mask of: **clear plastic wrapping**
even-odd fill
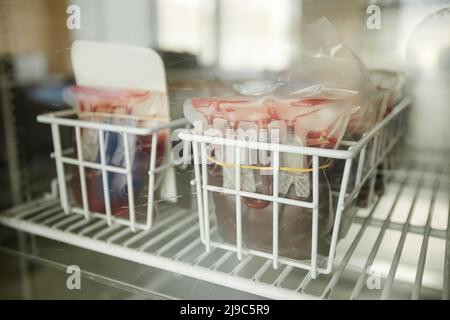
[[[374,87],[368,71],[361,62],[339,38],[335,30],[326,19],[320,19],[307,28],[307,34],[299,59],[288,69],[278,73],[267,73],[259,78],[252,75],[242,79],[229,81],[229,87],[233,88],[235,94],[215,97],[191,98],[184,103],[185,117],[204,135],[210,134],[230,138],[321,148],[337,149],[344,134],[357,135],[367,129],[373,122],[374,113],[370,108]],[[311,254],[312,222],[311,209],[291,205],[279,204],[279,253],[283,256],[296,259],[309,259]],[[241,203],[243,244],[248,248],[272,252],[273,217],[272,202],[254,198],[241,196]],[[310,156],[282,153],[280,157],[279,196],[295,200],[312,201],[312,160]],[[273,195],[272,159],[269,151],[264,157],[254,153],[248,148],[240,155],[240,190],[268,195]],[[335,209],[331,192],[334,162],[321,156],[319,163],[319,216],[318,253],[324,255],[328,254]],[[232,190],[236,188],[235,174],[236,160],[235,149],[217,145],[207,145],[208,171],[208,184]],[[209,201],[217,219],[219,233],[226,242],[236,243],[236,201],[234,196],[219,192],[212,192]]]
[[[103,124],[112,124],[122,126],[141,127],[148,128],[168,121],[165,104],[166,98],[164,93],[156,91],[132,90],[112,88],[102,88],[73,86],[66,91],[66,98],[76,106],[78,117],[81,120],[97,122]],[[151,135],[144,136],[127,134],[129,150],[131,170],[137,221],[145,221],[146,214],[148,186],[148,176],[152,139]],[[112,215],[128,219],[128,192],[127,175],[120,173],[108,172],[108,190]],[[105,200],[102,179],[102,171],[84,167],[85,173],[88,205],[90,212],[105,213]],[[124,168],[126,167],[125,143],[123,135],[119,132],[105,131],[103,133],[106,165]],[[83,160],[99,163],[101,159],[99,137],[99,130],[93,129],[81,128],[81,147]],[[161,165],[165,156],[166,143],[169,136],[167,131],[158,132],[158,141],[156,159],[156,166]],[[82,205],[81,187],[79,169],[75,167],[71,181],[74,198],[78,204]],[[161,176],[157,176],[156,189],[161,183]],[[77,157],[77,149],[76,140],[74,139],[75,156]]]

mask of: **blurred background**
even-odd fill
[[[386,69],[403,72],[407,80],[407,90],[414,100],[406,142],[410,150],[424,150],[430,155],[447,155],[450,151],[448,124],[450,117],[450,14],[450,0],[386,0],[382,1],[348,0],[145,0],[0,0],[0,178],[0,209],[38,197],[49,190],[51,181],[55,176],[54,163],[48,156],[53,149],[49,127],[35,122],[37,114],[66,108],[61,95],[62,89],[73,82],[70,54],[71,43],[77,39],[84,39],[118,43],[154,48],[161,54],[166,68],[172,118],[182,117],[182,103],[187,98],[205,93],[205,87],[213,93],[216,86],[220,90],[221,81],[217,69],[234,72],[246,69],[255,69],[268,72],[283,69],[295,60],[302,47],[302,33],[307,25],[318,18],[325,17],[334,25],[342,38],[370,69]],[[68,20],[73,13],[71,4],[79,8],[80,25],[73,27]],[[370,20],[379,8],[380,28],[373,28]]]

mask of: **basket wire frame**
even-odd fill
[[[153,223],[152,215],[154,207],[155,175],[178,164],[170,159],[166,159],[165,163],[156,168],[156,157],[159,131],[182,127],[189,128],[188,121],[181,119],[167,122],[151,128],[140,128],[98,123],[69,118],[77,113],[73,110],[64,110],[57,112],[41,115],[37,118],[39,122],[50,124],[54,148],[54,157],[56,165],[59,199],[64,212],[68,214],[74,213],[84,215],[86,220],[90,220],[93,216],[105,219],[109,225],[115,223],[129,226],[133,232],[140,230],[147,230],[151,228]],[[144,136],[151,135],[150,161],[148,175],[148,197],[145,223],[136,221],[135,198],[133,187],[133,177],[129,139],[129,135],[139,135]],[[107,174],[111,172],[126,175],[127,183],[127,193],[129,215],[128,219],[114,217],[111,208],[111,200],[107,191],[109,183]],[[89,207],[85,172],[85,168],[101,170],[102,186],[104,191],[105,213],[92,212]],[[124,167],[108,165],[106,161],[104,133],[108,131],[118,133],[123,140],[125,163]],[[80,179],[82,207],[72,206],[69,200],[66,183],[66,175],[64,169],[65,164],[78,166]],[[99,143],[100,163],[84,160],[83,155],[81,133],[81,128],[95,130],[98,134]],[[62,149],[60,127],[69,127],[74,128],[77,151],[77,157],[73,158],[66,156]]]
[[[302,268],[310,271],[313,280],[321,273],[328,274],[332,272],[342,215],[343,211],[358,196],[360,189],[369,182],[369,204],[374,201],[374,192],[377,169],[380,164],[387,159],[389,153],[402,137],[405,130],[407,109],[411,102],[410,98],[405,98],[396,105],[393,111],[368,132],[358,142],[344,141],[340,144],[347,147],[343,150],[322,149],[279,144],[214,137],[200,134],[194,130],[184,132],[179,135],[181,139],[192,143],[195,178],[192,184],[196,186],[197,194],[198,218],[200,225],[200,237],[208,252],[212,247],[225,249],[236,253],[238,260],[245,259],[245,255],[249,254],[271,259],[274,269],[278,268],[280,262],[289,266]],[[318,243],[319,189],[319,168],[320,158],[328,158],[345,162],[334,217],[329,251],[324,265],[319,265],[317,249]],[[311,242],[311,257],[310,261],[297,260],[279,256],[279,204],[285,204],[312,209]],[[243,247],[241,197],[248,197],[272,202],[273,226],[272,253]],[[288,153],[294,153],[304,156],[312,156],[312,202],[302,201],[280,197],[278,184],[280,157],[281,152]],[[273,191],[272,195],[265,195],[241,190],[240,176],[241,172],[241,152],[245,150],[256,150],[271,151],[272,157],[272,181]],[[210,225],[209,192],[217,192],[234,196],[236,203],[236,245],[211,240],[212,229]],[[207,159],[207,144],[231,147],[234,148],[235,159],[234,170],[235,188],[231,189],[215,186],[208,184]],[[356,176],[353,186],[349,182],[353,164],[356,165]],[[387,104],[387,99],[382,100]]]

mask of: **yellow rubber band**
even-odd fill
[[[286,172],[303,173],[308,172],[312,172],[314,168],[300,168],[284,167],[280,167],[280,171]],[[243,169],[248,169],[264,171],[265,170],[273,170],[273,167],[256,166],[252,165],[241,165],[239,166]],[[216,160],[209,156],[207,156],[207,159],[220,166],[227,167],[234,167],[237,166],[233,163],[223,163]],[[318,167],[319,170],[325,169],[331,166],[329,162],[326,163]]]

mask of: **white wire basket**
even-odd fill
[[[274,269],[278,268],[280,263],[309,270],[313,279],[321,273],[327,274],[331,273],[343,217],[347,208],[351,207],[363,186],[369,182],[369,202],[374,198],[374,187],[378,166],[385,160],[390,152],[402,137],[405,130],[406,112],[412,100],[405,98],[395,107],[391,113],[358,141],[342,141],[339,149],[335,150],[251,141],[203,135],[193,130],[185,131],[179,134],[180,139],[192,142],[195,178],[194,182],[197,193],[198,218],[201,226],[200,237],[207,251],[217,248],[234,251],[240,261],[246,255],[254,255],[272,260]],[[308,209],[311,214],[310,247],[310,259],[294,259],[280,254],[280,229],[280,208],[285,205]],[[318,254],[319,207],[324,199],[319,198],[319,173],[324,159],[344,162],[343,171],[339,173],[340,188],[334,192],[337,198],[337,203],[334,207],[334,218],[332,222],[328,254]],[[291,153],[311,157],[312,167],[307,169],[312,178],[310,201],[301,201],[281,196],[279,191],[280,157],[284,153]],[[241,201],[243,197],[270,202],[272,206],[271,251],[246,245],[243,224],[244,216]],[[244,167],[241,163],[240,153],[252,150],[271,152],[271,161],[270,165],[272,189],[271,194],[243,191],[241,187],[241,175]],[[210,145],[231,147],[234,151],[234,189],[212,184],[208,176],[208,162],[207,149]],[[214,217],[214,207],[212,210],[210,198],[214,193],[234,197],[235,207],[235,221],[235,238],[231,243],[218,236],[218,221]],[[215,210],[227,210],[221,207]]]
[[[41,115],[37,117],[38,122],[50,124],[54,148],[52,156],[55,160],[56,166],[59,197],[62,208],[66,214],[82,214],[88,221],[92,217],[98,217],[106,220],[109,225],[113,223],[129,226],[132,231],[141,230],[147,230],[152,227],[155,202],[155,176],[180,163],[175,163],[170,157],[166,157],[161,164],[157,167],[157,159],[158,133],[172,129],[189,127],[187,121],[182,119],[162,123],[150,128],[127,126],[80,120],[77,117],[76,111],[71,109]],[[129,139],[131,135],[138,136],[147,136],[151,141],[149,160],[147,184],[145,188],[147,195],[145,206],[146,215],[143,222],[136,219],[135,191],[133,187],[134,176]],[[109,173],[125,175],[127,186],[126,195],[128,202],[127,209],[128,213],[126,218],[115,216],[111,206],[111,201],[109,193]],[[100,171],[103,194],[105,212],[94,212],[89,208],[88,193],[85,169],[94,169]],[[119,138],[123,139],[124,166],[111,165],[107,163],[105,152],[105,132],[117,133]],[[100,162],[88,161],[83,158],[83,153],[81,133],[81,129],[97,130]],[[81,207],[70,199],[67,183],[68,175],[64,167],[66,165],[78,167],[81,196]],[[75,153],[69,149],[63,149],[60,130],[63,126],[75,131],[74,139],[76,144]]]

